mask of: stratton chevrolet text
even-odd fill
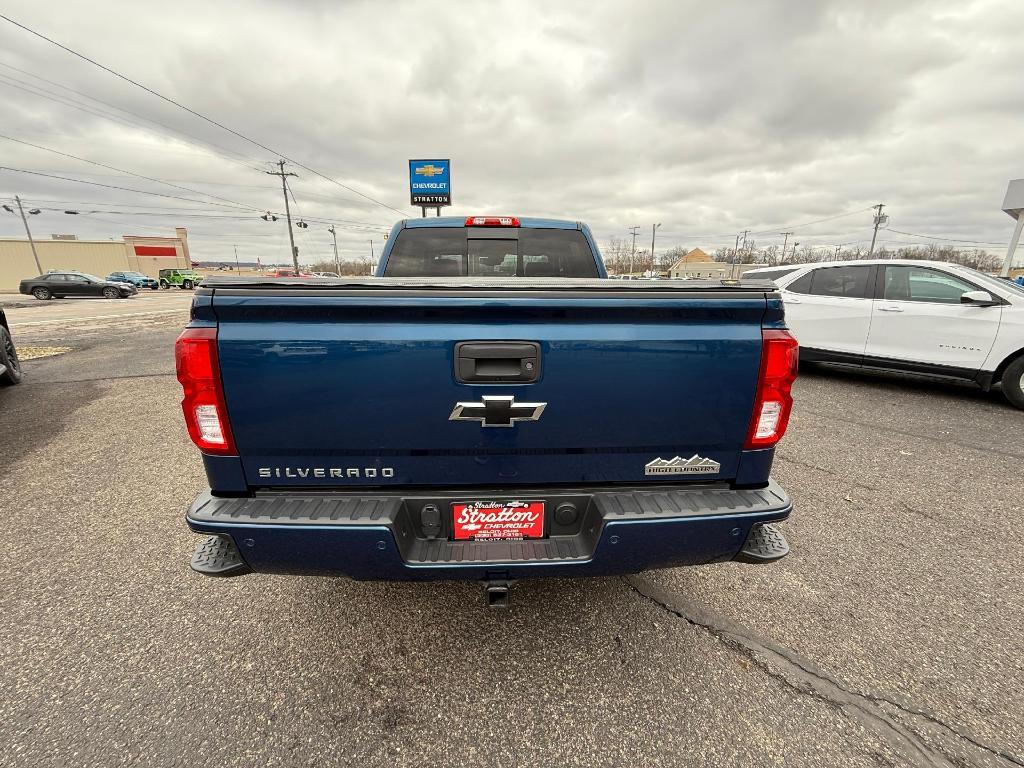
[[[477,579],[486,582],[491,603],[503,603],[509,581],[525,577],[612,574],[728,560],[769,563],[789,552],[784,537],[770,523],[787,518],[792,502],[770,475],[775,445],[786,430],[797,363],[797,345],[786,329],[778,291],[767,281],[609,281],[588,228],[574,222],[506,217],[446,218],[404,220],[394,226],[374,278],[209,278],[196,290],[191,321],[175,346],[187,431],[202,452],[210,486],[187,510],[188,526],[205,537],[192,560],[193,569],[213,576],[257,572],[343,575],[359,579]]]

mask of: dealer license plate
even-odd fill
[[[544,501],[471,501],[452,503],[454,539],[459,540],[513,540],[542,538],[544,530]]]

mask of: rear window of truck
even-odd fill
[[[577,230],[519,228],[515,237],[502,238],[500,231],[460,228],[404,228],[396,238],[384,272],[387,277],[439,277],[450,276],[595,278],[599,276],[594,255],[583,233]]]

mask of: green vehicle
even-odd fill
[[[160,288],[168,288],[176,286],[184,290],[191,290],[202,282],[203,276],[193,270],[181,269],[161,269],[159,272],[159,282]]]

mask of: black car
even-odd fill
[[[21,365],[9,329],[4,311],[0,308],[0,385],[11,385],[19,383],[22,377]]]
[[[69,296],[92,296],[108,298],[127,298],[137,293],[137,288],[130,284],[105,280],[88,274],[74,271],[53,271],[37,277],[20,281],[19,293],[33,295],[38,301]]]

